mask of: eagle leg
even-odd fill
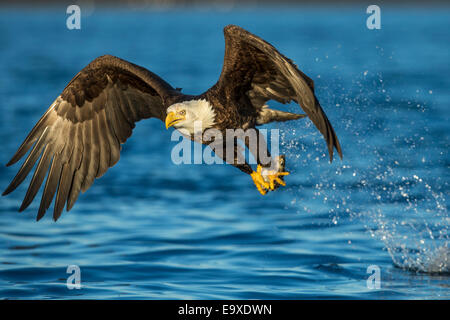
[[[248,164],[243,153],[244,149],[238,145],[236,137],[231,145],[221,143],[215,144],[219,141],[210,142],[209,145],[216,155],[243,172],[250,175],[259,192],[264,195],[269,191],[273,191],[281,185],[284,186],[286,185],[282,178],[290,173],[285,171],[285,156],[281,155],[273,158],[268,155],[268,151],[266,147],[265,140],[261,145],[259,142],[255,145],[251,146],[247,139],[243,139],[246,146],[257,160],[257,167],[256,171],[253,171],[252,167]],[[258,149],[265,147],[268,156],[259,157]],[[231,148],[233,157],[227,158],[228,153],[226,147]],[[258,139],[264,139],[263,135],[257,134],[259,135]]]
[[[251,175],[254,182],[261,194],[265,195],[268,191],[272,191],[280,186],[285,186],[286,184],[282,178],[290,173],[285,171],[285,156],[283,155],[272,157],[271,156],[266,143],[264,136],[260,133],[258,129],[254,128],[257,133],[257,142],[252,144],[246,136],[244,142],[246,146],[256,159],[258,165],[256,171],[253,171]],[[260,151],[266,151],[265,155]],[[263,189],[267,189],[267,191]]]
[[[262,167],[261,174],[264,180],[269,183],[269,190],[275,190],[279,185],[283,186],[287,186],[283,179],[284,176],[289,175],[289,172],[285,171],[285,156],[281,155],[274,158],[275,164],[274,170],[270,167]]]
[[[285,172],[276,170],[271,170],[258,164],[257,171],[255,171],[250,174],[254,183],[261,194],[264,195],[269,191],[275,190],[279,185],[286,186],[286,183],[282,180],[283,176],[289,175],[289,172]]]
[[[252,179],[258,190],[262,195],[265,195],[267,193],[266,189],[268,190],[270,189],[270,185],[264,178],[261,172],[262,172],[262,166],[258,164],[257,171],[255,171],[250,174]]]

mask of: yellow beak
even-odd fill
[[[167,129],[177,123],[183,120],[185,120],[185,116],[178,115],[174,112],[170,112],[167,116],[165,120],[166,129]]]

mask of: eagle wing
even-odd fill
[[[225,42],[225,54],[223,67],[221,75],[215,86],[216,90],[230,102],[239,106],[242,113],[251,114],[248,110],[243,110],[248,103],[242,103],[241,99],[249,99],[252,106],[259,111],[268,100],[275,100],[284,104],[294,101],[299,104],[324,137],[327,143],[330,158],[332,162],[334,147],[342,159],[342,152],[338,139],[332,126],[314,93],[314,82],[302,72],[298,68],[292,61],[281,54],[272,45],[238,26],[229,25],[224,28]]]
[[[136,122],[142,119],[153,117],[165,120],[167,101],[180,93],[156,75],[141,67],[112,56],[103,56],[94,60],[74,77],[37,123],[7,165],[10,166],[19,160],[31,149],[19,171],[2,195],[10,193],[25,179],[37,161],[38,163],[19,211],[26,209],[35,197],[47,173],[48,173],[38,213],[37,220],[41,219],[50,205],[56,192],[53,216],[55,221],[59,218],[65,205],[68,212],[72,208],[79,195],[80,190],[84,192],[91,186],[94,180],[102,175],[119,160],[121,146],[131,135]]]

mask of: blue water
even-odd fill
[[[50,213],[39,222],[35,222],[39,201],[35,201],[24,213],[17,213],[30,178],[13,193],[0,199],[0,299],[27,299],[267,299],[337,298],[342,299],[450,299],[449,262],[449,135],[450,75],[449,52],[450,9],[382,8],[382,30],[367,30],[365,7],[341,8],[300,8],[219,11],[187,10],[142,12],[99,8],[82,17],[82,30],[70,31],[65,28],[65,8],[32,10],[0,9],[0,136],[2,142],[1,165],[6,163],[35,123],[72,77],[91,60],[100,55],[109,53],[147,67],[187,93],[201,93],[215,82],[220,74],[224,47],[222,28],[231,23],[244,27],[272,43],[315,81],[316,92],[338,135],[345,158],[329,164],[323,139],[307,119],[267,127],[281,129],[281,152],[287,155],[287,186],[263,197],[257,191],[249,177],[228,165],[176,165],[171,162],[171,131],[166,131],[159,119],[140,122],[123,148],[120,162],[80,197],[73,210],[54,223]],[[82,289],[69,290],[66,285],[68,265],[79,265]],[[369,289],[367,267],[377,265],[381,272],[381,289]],[[9,168],[0,167],[0,187],[5,188],[20,166]],[[290,105],[287,110],[298,110],[298,106]]]

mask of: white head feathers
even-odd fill
[[[172,105],[167,109],[167,113],[174,112],[178,112],[182,110],[186,110],[186,115],[184,120],[180,121],[173,126],[184,134],[191,135],[200,131],[202,132],[207,129],[212,127],[215,123],[215,117],[216,115],[213,108],[209,102],[204,99],[199,100],[194,100],[186,101],[178,103]]]

